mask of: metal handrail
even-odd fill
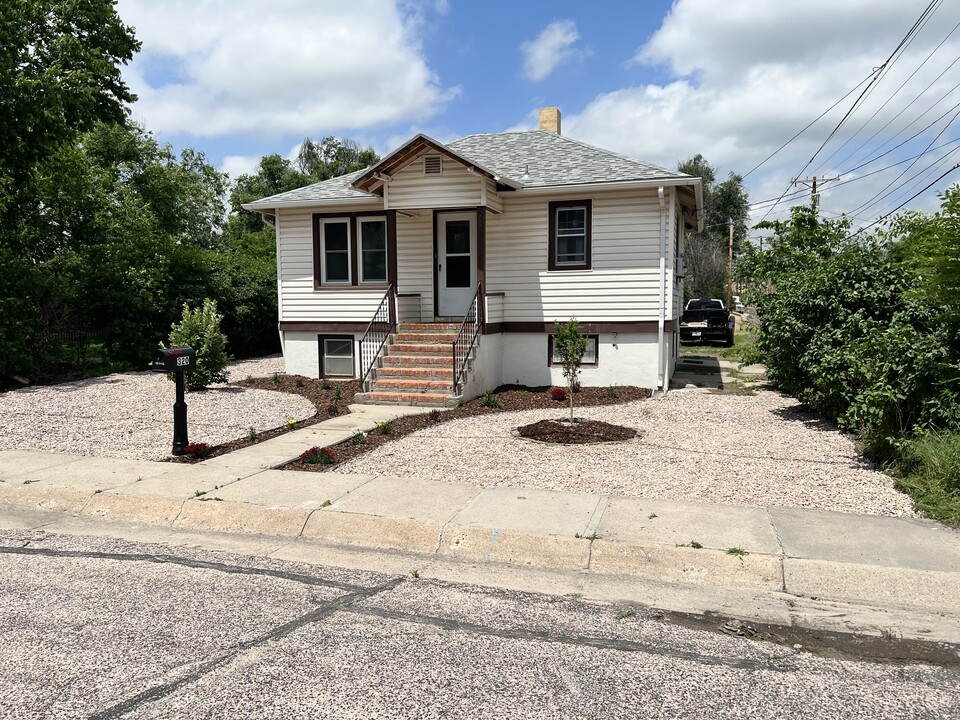
[[[393,285],[391,284],[380,303],[360,341],[361,373],[361,384],[366,392],[367,390],[368,377],[374,368],[383,348],[389,339],[390,335],[396,331],[396,321],[393,303],[396,293]]]
[[[478,284],[477,289],[468,308],[456,337],[452,344],[453,376],[452,388],[454,395],[461,395],[461,379],[465,374],[470,355],[477,341],[483,324],[483,299],[482,285]],[[466,339],[469,333],[469,340]]]

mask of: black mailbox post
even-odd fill
[[[187,415],[187,408],[184,397],[184,371],[191,370],[196,367],[196,355],[194,349],[187,347],[159,348],[154,355],[152,365],[153,371],[163,373],[174,373],[176,383],[176,400],[174,404],[174,428],[172,454],[176,456],[185,455],[188,444]]]

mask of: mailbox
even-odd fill
[[[192,370],[196,367],[196,354],[194,349],[189,347],[172,347],[170,348],[161,348],[156,351],[153,358],[152,367],[153,371],[161,373],[173,373]]]

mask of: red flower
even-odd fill
[[[550,392],[552,399],[558,401],[562,401],[566,399],[567,393],[565,389],[560,387],[553,387]]]
[[[303,462],[309,464],[332,464],[336,461],[333,452],[328,448],[321,448],[315,446],[303,452],[298,458]]]

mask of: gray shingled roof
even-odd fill
[[[643,162],[546,131],[530,131],[472,135],[447,143],[446,147],[463,157],[527,188],[645,180],[688,178],[686,174]],[[247,209],[267,209],[285,205],[301,205],[314,201],[342,199],[372,199],[377,197],[353,188],[350,184],[367,170],[365,169],[342,176],[246,204]]]
[[[541,187],[588,183],[595,183],[689,177],[684,174],[637,160],[546,131],[536,131],[473,135],[447,143],[447,147],[456,152],[521,183],[525,187]]]

